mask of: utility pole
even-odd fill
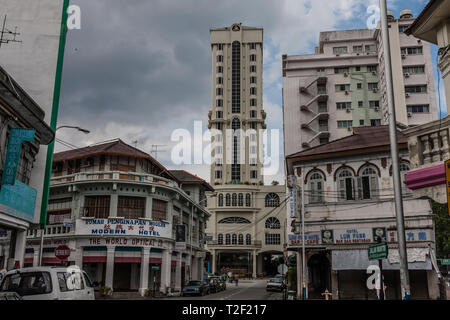
[[[389,114],[389,124],[390,140],[392,163],[392,169],[394,186],[395,206],[398,240],[400,263],[400,275],[402,294],[404,300],[409,300],[410,296],[410,287],[407,257],[406,241],[402,198],[401,183],[399,167],[399,161],[397,137],[395,107],[393,87],[392,71],[389,34],[387,18],[387,9],[386,0],[380,0],[380,6],[381,26],[385,65],[385,72],[387,95]]]
[[[301,168],[301,209],[302,231],[302,292],[303,300],[307,300],[306,274],[306,263],[305,258],[306,260],[305,247],[305,221],[304,223],[305,217],[305,207],[304,202],[305,204],[304,193],[304,168]]]

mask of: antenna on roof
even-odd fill
[[[137,148],[138,140],[132,141],[133,145],[134,143],[134,148],[138,149]]]
[[[154,153],[155,154],[155,158],[157,161],[158,152],[165,152],[168,150],[158,150],[158,147],[163,147],[168,145],[156,144],[152,144],[152,148],[151,153]]]
[[[21,34],[17,32],[17,27],[15,27],[14,32],[10,30],[5,27],[6,23],[7,15],[5,15],[3,22],[2,28],[0,32],[0,48],[2,44],[7,44],[10,42],[15,42],[20,43],[23,41],[15,39],[17,38],[15,37]],[[9,38],[6,38],[4,34],[9,35]]]

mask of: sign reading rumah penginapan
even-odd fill
[[[171,238],[171,231],[172,233],[171,225],[163,222],[137,219],[123,219],[119,218],[99,219],[77,219],[75,229],[75,233],[79,235],[107,235],[130,236],[145,236],[154,237]]]

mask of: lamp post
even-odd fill
[[[43,266],[42,265],[43,247],[44,233],[46,226],[46,221],[45,219],[41,225],[41,236],[40,241],[39,260],[39,266]],[[56,127],[55,134],[56,136],[56,131],[62,128],[66,128],[77,129],[77,130],[86,134],[89,134],[90,132],[89,130],[81,128],[82,127],[72,126],[61,126],[57,128]],[[48,189],[46,193],[47,197],[43,196],[43,201],[46,201],[45,207],[47,208],[48,204]],[[50,184],[49,183],[48,188],[49,189],[50,188]]]

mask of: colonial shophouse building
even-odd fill
[[[55,248],[62,243],[70,247],[71,254],[67,262],[83,267],[93,279],[117,291],[139,291],[142,295],[147,288],[153,288],[154,284],[160,292],[178,291],[186,280],[202,278],[205,253],[203,246],[205,224],[210,215],[205,209],[205,191],[213,191],[210,185],[201,179],[182,171],[169,171],[149,155],[118,140],[112,141],[55,154],[52,174],[50,196],[48,207],[48,223],[44,243],[43,265],[57,265],[63,262],[55,257]],[[30,266],[37,264],[40,241],[34,233],[30,233],[27,241],[25,263]],[[186,249],[175,249],[175,228],[176,224],[185,224],[188,231]]]
[[[368,259],[368,246],[374,243],[377,236],[381,236],[388,243],[389,251],[388,259],[383,260],[383,266],[387,299],[401,299],[397,233],[394,203],[392,171],[388,126],[354,128],[352,135],[335,141],[290,155],[286,157],[288,173],[297,177],[297,187],[304,188],[306,265],[306,278],[309,298],[322,298],[321,294],[327,289],[333,293],[332,299],[376,299],[376,291],[367,289],[367,266],[379,263]],[[411,294],[413,299],[435,299],[439,297],[438,281],[432,254],[435,249],[434,223],[429,200],[412,198],[412,191],[402,185],[409,274],[411,285]],[[301,258],[302,239],[300,225],[300,211],[292,218],[288,215],[288,224],[292,224],[296,230],[290,230],[288,236],[288,250],[297,251],[297,265],[301,276]],[[401,161],[400,166],[402,182],[410,168],[410,162],[408,154],[408,139],[399,131],[397,135]]]

